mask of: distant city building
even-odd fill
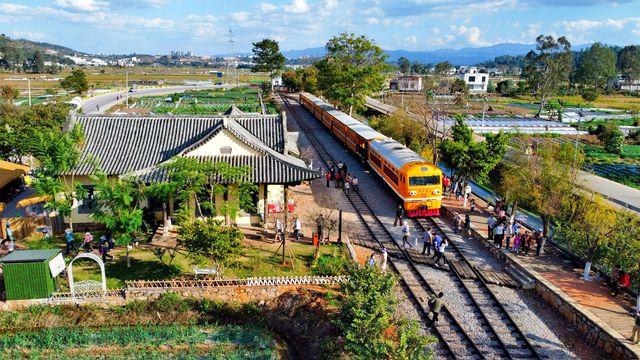
[[[609,80],[607,85],[609,88],[613,88],[617,90],[623,90],[627,91],[636,92],[640,91],[640,79],[633,80],[627,77],[628,76],[618,75],[616,78]]]
[[[486,92],[489,80],[489,74],[479,72],[478,68],[474,67],[469,67],[465,73],[460,76],[460,77],[467,85],[471,93],[482,93]]]
[[[422,77],[417,75],[403,75],[395,79],[390,82],[390,90],[407,91],[422,91],[423,87],[422,81]]]

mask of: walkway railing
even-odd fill
[[[243,279],[204,279],[182,280],[144,280],[126,281],[127,291],[148,290],[180,289],[189,288],[227,287],[229,286],[260,286],[313,285],[334,285],[346,281],[347,277],[337,276],[303,276],[299,277],[255,277]]]

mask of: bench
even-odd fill
[[[218,273],[217,269],[209,268],[203,268],[195,267],[194,270],[196,277],[199,275],[212,275],[216,276],[219,274]]]

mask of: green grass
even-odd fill
[[[618,158],[636,159],[640,160],[640,145],[624,145],[622,155],[615,154],[606,152],[602,146],[590,145],[586,144],[582,146],[585,154],[588,158],[601,159],[620,159]]]
[[[276,352],[274,338],[264,329],[252,326],[222,325],[197,326],[193,325],[141,326],[92,329],[80,328],[52,328],[36,331],[11,333],[0,336],[0,352],[2,358],[61,359],[95,358],[96,354],[102,355],[108,358],[158,358],[162,359],[175,358],[201,358],[206,354],[205,358],[254,359],[273,359]]]

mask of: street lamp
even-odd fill
[[[482,114],[482,125],[481,125],[483,130],[484,130],[485,122],[485,109],[486,101],[487,101],[486,97],[483,97]]]

